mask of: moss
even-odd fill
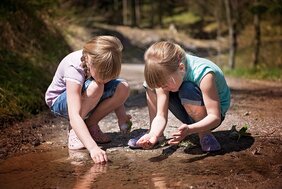
[[[32,114],[36,114],[45,107],[44,94],[51,80],[55,68],[59,61],[70,49],[54,25],[50,21],[51,19],[45,9],[49,7],[45,5],[46,1],[32,1],[34,0],[20,1],[17,0],[9,1],[4,0],[0,7],[1,16],[0,29],[0,60],[1,64],[0,85],[0,127],[12,121],[21,120]]]

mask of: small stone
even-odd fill
[[[32,145],[35,147],[40,145],[40,140],[38,139],[34,139],[36,140],[32,141]]]
[[[250,114],[250,112],[246,112],[245,111],[244,116],[249,116]]]
[[[46,141],[46,144],[51,145],[54,143],[50,141]]]

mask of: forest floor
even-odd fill
[[[0,130],[0,188],[282,188],[282,182],[282,84],[279,82],[226,78],[232,93],[232,101],[231,106],[222,125],[212,132],[223,146],[220,151],[213,153],[202,153],[197,136],[191,135],[179,146],[164,146],[151,150],[132,150],[127,147],[127,142],[129,138],[136,136],[148,128],[149,122],[144,90],[142,86],[143,79],[143,64],[123,64],[121,77],[127,79],[131,87],[131,94],[125,105],[128,113],[132,115],[133,126],[132,131],[128,136],[122,136],[119,132],[115,115],[111,113],[100,122],[100,128],[111,136],[113,142],[101,146],[107,153],[111,162],[106,165],[94,165],[88,154],[85,150],[77,152],[67,150],[67,132],[68,124],[67,120],[53,116],[49,111],[45,111],[33,118]],[[180,123],[173,115],[169,113],[169,119],[165,134],[167,138],[171,137],[171,133],[176,130]],[[232,128],[239,130],[244,126],[248,126],[247,133],[239,137],[234,137]]]

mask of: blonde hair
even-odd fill
[[[145,61],[145,65],[144,74],[147,85],[151,88],[158,88],[166,84],[168,80],[168,76],[177,71],[178,67],[180,63],[186,61],[185,51],[178,45],[174,43],[166,41],[160,41],[162,42],[157,42],[150,46],[145,53],[144,57]]]
[[[122,52],[123,47],[119,39],[113,36],[96,36],[91,40],[86,43],[83,48],[83,54],[81,58],[82,63],[81,65],[84,69],[87,77],[88,76],[90,75],[88,66],[93,66],[93,67],[96,71],[97,77],[98,77],[103,80],[111,79],[115,78],[119,76],[121,70],[121,66]]]

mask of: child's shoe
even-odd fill
[[[119,126],[121,134],[124,135],[129,134],[131,130],[132,126],[132,122],[130,120],[125,123]]]
[[[92,127],[88,128],[91,135],[95,142],[101,144],[107,143],[111,142],[111,140],[109,136],[101,131],[99,127],[99,126],[95,127]]]
[[[200,142],[202,150],[202,151],[206,152],[210,152],[217,151],[221,149],[221,145],[220,145],[215,137],[211,134],[207,134],[201,138]]]
[[[136,144],[139,139],[147,133],[143,133],[138,136],[133,138],[128,141],[128,146],[132,149],[140,149],[141,147]],[[158,140],[154,147],[160,145],[158,144],[162,144],[165,140],[166,142],[166,139],[164,135],[163,135],[159,137],[158,136]]]
[[[84,148],[84,145],[83,144],[77,136],[73,129],[71,129],[69,133],[68,140],[68,148],[71,150],[79,150]]]
[[[141,147],[136,144],[139,139],[147,133],[143,133],[131,139],[129,139],[128,144],[128,146],[132,149],[140,149]]]

